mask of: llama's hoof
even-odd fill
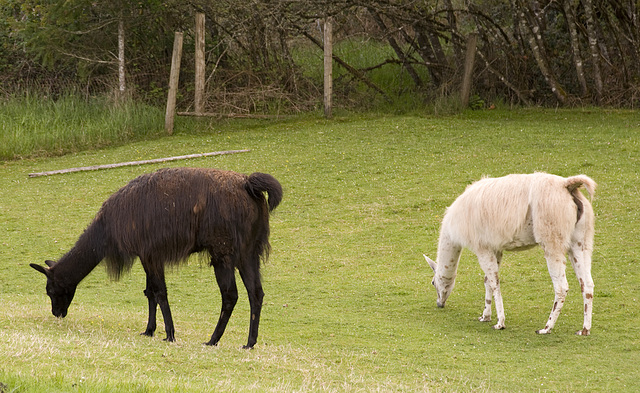
[[[152,337],[154,336],[154,332],[152,331],[146,331],[139,334],[142,336]]]
[[[590,330],[586,328],[584,328],[581,330],[576,332],[576,335],[585,336],[589,336],[590,334]]]
[[[544,329],[538,330],[535,332],[538,334],[549,334],[551,330],[550,328],[546,327]]]
[[[247,349],[249,350],[253,349],[254,345],[245,345],[244,344],[243,349]]]
[[[497,324],[493,326],[493,329],[498,330],[503,330],[505,329],[505,325],[501,324]]]
[[[216,342],[212,341],[210,341],[208,342],[203,343],[204,345],[211,346],[217,346],[218,344],[217,340]]]
[[[484,316],[482,316],[478,318],[478,321],[483,322],[489,322],[491,321],[491,317],[490,316],[486,317]]]

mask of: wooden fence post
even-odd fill
[[[475,60],[476,47],[477,43],[477,33],[470,33],[467,40],[466,55],[465,60],[463,81],[461,91],[461,100],[463,108],[467,107],[469,103],[469,98],[471,89],[471,85],[473,73],[473,69]]]
[[[332,58],[333,57],[332,50],[332,21],[330,17],[326,17],[324,24],[324,113],[326,118],[332,118]]]
[[[125,67],[125,33],[124,20],[121,12],[118,19],[118,71],[119,87],[117,97],[118,102],[124,100],[126,90]]]
[[[175,34],[172,57],[168,95],[165,119],[165,130],[170,136],[173,132],[176,100],[179,78],[180,67],[182,51],[183,36],[183,32],[176,32]]]
[[[204,112],[204,97],[205,75],[205,15],[202,13],[196,13],[195,31],[195,94],[194,107],[195,113],[200,113]]]

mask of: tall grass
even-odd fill
[[[115,145],[156,136],[163,131],[163,115],[161,110],[135,101],[129,101],[119,104],[115,104],[105,97],[98,97],[87,100],[73,95],[67,95],[55,100],[36,94],[24,94],[0,100],[0,160],[47,155],[57,155],[110,145]]]

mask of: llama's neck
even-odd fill
[[[104,233],[102,224],[94,220],[80,237],[72,249],[67,252],[54,266],[52,269],[57,277],[67,284],[75,286],[91,272],[101,261],[104,257]]]
[[[462,250],[461,246],[452,241],[446,233],[441,233],[437,254],[437,268],[436,275],[446,280],[447,279],[451,280],[456,278],[458,264],[460,256]]]

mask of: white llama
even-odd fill
[[[579,282],[584,302],[584,325],[577,335],[590,335],[594,284],[591,275],[591,258],[593,247],[594,225],[594,215],[591,203],[579,190],[581,186],[585,187],[592,199],[597,185],[591,178],[581,175],[566,178],[544,173],[529,174],[514,174],[499,178],[485,178],[472,184],[447,208],[441,227],[436,262],[424,256],[435,274],[432,284],[436,287],[438,307],[443,307],[454,287],[458,263],[462,248],[467,248],[476,254],[480,265],[485,274],[485,305],[480,321],[491,321],[491,304],[493,295],[498,320],[495,329],[505,329],[505,317],[498,274],[503,251],[518,251],[540,245],[543,250],[555,292],[554,304],[545,327],[536,333],[547,334],[552,330],[563,306],[569,288],[565,274],[567,253]]]

